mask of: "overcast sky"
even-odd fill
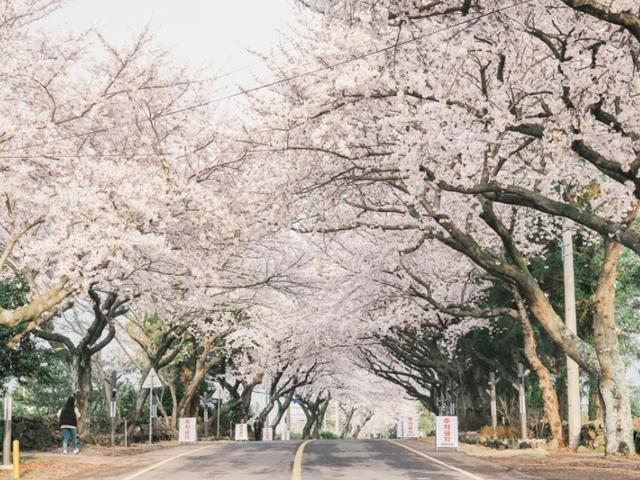
[[[291,0],[67,0],[67,5],[46,19],[46,28],[58,29],[68,27],[74,30],[83,30],[93,26],[112,42],[123,42],[131,38],[149,23],[157,41],[162,45],[172,50],[177,60],[195,67],[210,67],[217,72],[235,72],[225,77],[224,82],[230,85],[251,80],[253,72],[262,73],[258,59],[245,50],[251,49],[269,52],[280,41],[280,32],[287,31],[295,18]]]

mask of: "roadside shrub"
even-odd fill
[[[507,426],[498,426],[496,430],[496,434],[497,438],[505,440],[510,439],[515,439],[519,438],[520,432],[518,428]],[[480,430],[479,434],[481,437],[492,438],[492,427],[485,425]]]
[[[61,437],[57,419],[54,417],[36,417],[32,418],[22,417],[13,417],[12,422],[12,437],[20,442],[21,449],[26,450],[47,450],[58,445]],[[2,438],[4,431],[4,421],[0,429],[0,438]]]

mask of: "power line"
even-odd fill
[[[467,19],[461,21],[434,31],[402,41],[353,57],[309,71],[287,77],[247,89],[239,91],[227,96],[217,98],[204,102],[165,113],[160,117],[184,112],[190,110],[203,107],[214,103],[250,93],[281,84],[286,83],[311,75],[315,75],[321,72],[345,65],[349,63],[382,53],[452,29],[502,12],[530,2],[532,0],[521,0],[513,4]]]
[[[161,118],[200,108],[251,93],[313,75],[329,70],[385,52],[464,25],[477,21],[531,2],[533,0],[520,0],[512,4],[457,22],[453,24],[422,35],[417,36],[362,54],[308,71],[293,75],[274,81],[238,91],[232,94],[215,98],[211,100],[157,115]],[[5,152],[34,148],[56,142],[108,131],[127,126],[126,125],[116,125],[96,130],[79,133],[53,140],[20,146],[0,151]]]

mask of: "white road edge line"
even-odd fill
[[[190,450],[181,454],[171,457],[148,467],[122,480],[132,480],[167,463],[184,456],[215,446],[216,445],[207,445],[200,448],[194,450]]]
[[[407,446],[395,441],[387,440],[388,442],[408,450],[433,462],[462,474],[473,480],[484,480],[483,478],[474,474],[456,467],[448,464],[428,455],[417,450]]]

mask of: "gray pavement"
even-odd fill
[[[453,452],[426,452],[430,460],[390,442],[379,440],[363,441],[319,441],[308,444],[304,452],[303,475],[304,480],[338,479],[343,480],[484,480],[514,480],[513,472],[507,472],[503,469],[495,469],[484,463],[480,466],[476,465],[476,460],[461,453]]]
[[[141,475],[137,476],[132,480],[231,480],[290,480],[293,461],[297,447],[302,442],[292,441],[290,442],[245,442],[216,444],[200,449],[195,449],[178,458],[169,461]],[[119,477],[123,480],[128,479],[135,475],[137,471],[132,471],[126,475]]]
[[[351,480],[509,480],[523,477],[515,476],[513,471],[508,473],[485,462],[479,462],[461,453],[438,453],[423,451],[431,458],[425,458],[396,444],[381,440],[321,441],[307,443],[302,458],[302,479],[307,480],[326,480],[330,479]],[[279,442],[220,443],[202,447],[177,449],[167,453],[165,457],[156,457],[157,461],[137,470],[133,469],[117,478],[121,480],[203,480],[207,479],[224,480],[288,480],[292,478],[292,466],[300,441]]]

